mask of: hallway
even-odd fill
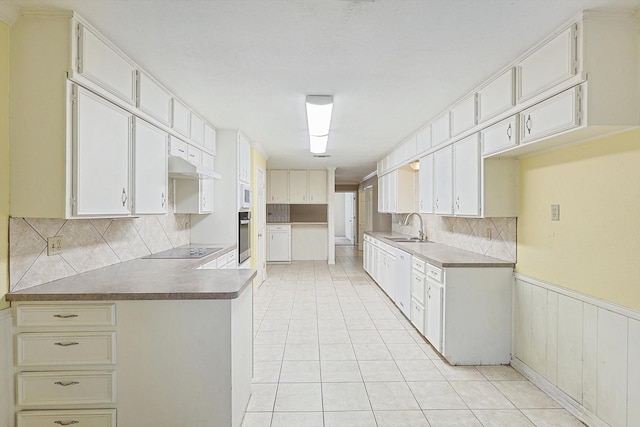
[[[362,269],[362,254],[353,247],[336,247],[336,266],[314,261],[269,266],[267,279],[254,296],[255,348],[255,365],[253,393],[242,427],[465,427],[583,427],[581,423],[513,369],[507,366],[454,367],[449,365],[438,356]]]

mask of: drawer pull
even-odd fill
[[[80,383],[76,381],[69,381],[65,382],[59,381],[54,383],[55,385],[59,385],[64,387],[73,385],[77,385]]]
[[[78,342],[67,342],[65,343],[61,342],[57,342],[53,345],[64,347],[72,346],[76,345],[80,345],[79,344]]]
[[[79,317],[78,316],[77,314],[55,314],[57,315],[53,315],[53,317],[64,319]]]
[[[53,424],[58,424],[64,426],[76,424],[79,424],[79,421],[74,420],[68,421],[62,421],[58,420],[53,422],[55,423]]]

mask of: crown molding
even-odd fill
[[[0,21],[1,21],[11,26],[17,19],[19,15],[20,9],[10,0],[0,0]]]

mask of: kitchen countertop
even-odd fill
[[[110,300],[179,300],[202,299],[235,299],[252,281],[257,272],[252,269],[230,269],[210,270],[198,268],[235,248],[235,245],[210,244],[212,245],[192,245],[199,246],[224,247],[219,251],[199,259],[137,259],[94,270],[43,284],[27,289],[6,294],[6,301],[87,301]]]
[[[326,222],[266,222],[267,226],[270,225],[328,225],[328,223]]]
[[[442,268],[451,267],[514,267],[515,263],[444,245],[433,242],[419,243],[395,242],[388,238],[407,238],[411,236],[395,232],[377,232],[365,231],[366,234],[394,247],[401,249],[431,264]]]

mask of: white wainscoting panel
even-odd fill
[[[550,283],[517,273],[513,295],[513,334],[512,365],[535,384],[558,400],[565,408],[591,427],[640,427],[640,312],[605,301]]]
[[[628,351],[627,345],[628,333],[628,318],[605,309],[598,308],[598,357],[596,394],[597,410],[596,415],[613,426],[625,426],[627,421],[627,375],[628,367],[627,363]]]
[[[11,309],[0,310],[0,350],[2,353],[0,359],[0,427],[14,427],[14,415],[15,411],[13,406],[14,398],[13,361],[13,347],[12,320]]]

